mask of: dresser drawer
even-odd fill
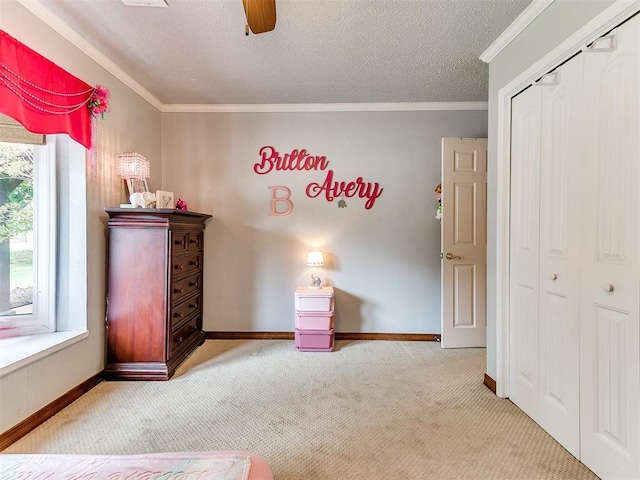
[[[197,255],[192,255],[176,257],[173,257],[172,266],[172,271],[175,276],[182,276],[199,271],[201,267],[202,263],[202,254],[195,254]]]
[[[172,250],[174,254],[187,253],[189,245],[188,240],[189,236],[188,232],[177,232],[173,231],[172,234]]]
[[[195,253],[202,250],[202,246],[203,236],[202,232],[178,231],[174,231],[172,234],[172,249],[174,254],[179,254],[188,252],[191,253]]]
[[[295,328],[302,330],[330,330],[334,328],[334,319],[333,312],[324,313],[314,312],[296,312],[295,317]]]
[[[332,312],[334,309],[334,294],[333,287],[329,286],[324,286],[317,289],[312,289],[308,287],[300,286],[296,288],[295,297],[295,310],[301,312]]]
[[[171,357],[175,352],[183,344],[187,344],[190,337],[195,334],[198,330],[198,322],[200,318],[199,316],[196,316],[177,330],[170,335],[170,339],[168,357]]]
[[[180,327],[183,322],[189,318],[196,312],[201,313],[201,295],[197,293],[197,295],[183,302],[171,309],[171,330],[173,331]]]
[[[188,297],[193,293],[198,291],[202,282],[200,273],[189,277],[174,282],[171,288],[171,304],[176,305],[184,299]]]
[[[200,231],[199,233],[193,232],[188,233],[188,248],[189,252],[193,253],[202,249],[203,234]]]
[[[334,330],[303,330],[295,329],[295,348],[300,351],[334,351]]]

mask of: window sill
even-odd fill
[[[64,332],[58,332],[0,339],[0,378],[6,375],[65,348],[82,340],[88,337],[89,331],[66,331]]]

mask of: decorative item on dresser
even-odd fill
[[[199,345],[203,343],[206,334],[202,331],[203,241],[205,223],[212,215],[169,209],[104,208],[109,216],[107,334],[107,363],[104,373],[105,379],[132,380],[169,380],[177,366]]]

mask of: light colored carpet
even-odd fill
[[[460,479],[584,479],[597,478],[509,401],[494,396],[482,383],[485,366],[484,349],[442,350],[437,343],[368,341],[337,342],[337,352],[297,352],[292,341],[235,341],[209,340],[192,354],[169,382],[103,382],[4,452],[19,453],[130,454],[179,451],[236,450],[252,452],[267,459],[277,480]]]

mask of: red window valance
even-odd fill
[[[109,93],[102,87],[92,87],[34,51],[0,29],[0,112],[18,121],[28,130],[34,133],[45,134],[65,133],[88,149],[92,146],[91,122],[93,114],[104,112],[107,108],[106,100]]]

